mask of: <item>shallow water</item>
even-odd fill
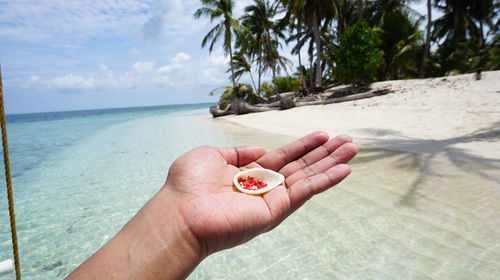
[[[203,263],[190,278],[194,279],[231,279],[235,278],[292,279],[497,279],[500,272],[500,187],[499,161],[488,164],[480,164],[472,162],[452,162],[447,158],[362,147],[359,154],[352,164],[353,172],[349,178],[335,188],[313,198],[275,230],[253,240],[242,246],[216,254]]]
[[[500,206],[500,166],[498,160],[480,162],[451,160],[444,156],[422,155],[363,147],[353,164],[353,174],[339,186],[314,198],[277,228],[241,246],[211,255],[193,273],[189,279],[237,279],[241,278],[282,279],[393,279],[409,278],[416,279],[493,279],[500,274]],[[24,277],[30,279],[47,279],[62,278],[113,236],[162,185],[171,162],[186,151],[200,145],[232,146],[237,145],[262,145],[269,149],[287,143],[292,138],[278,135],[264,137],[258,132],[211,120],[204,106],[199,107],[165,108],[154,111],[148,110],[16,123],[9,123],[9,136],[12,152],[16,208],[22,271]],[[11,258],[9,225],[5,195],[1,195],[1,205],[5,205],[0,217],[0,259]]]
[[[206,105],[187,105],[152,108],[57,113],[53,114],[11,116],[8,120],[8,130],[16,215],[22,273],[23,277],[30,279],[50,279],[61,278],[75,268],[114,235],[164,183],[169,166],[176,158],[192,148],[202,145],[232,146],[238,144],[257,144],[258,137],[247,130],[231,132],[224,127],[213,127]],[[4,209],[0,212],[0,261],[12,257],[9,222],[5,190],[1,191],[0,202]],[[275,141],[269,138],[264,145],[269,148]]]

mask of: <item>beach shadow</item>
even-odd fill
[[[401,139],[388,139],[368,138],[371,142],[380,147],[385,147],[388,149],[372,148],[361,149],[359,157],[355,162],[360,163],[369,162],[382,159],[390,159],[397,162],[396,168],[406,170],[413,170],[418,171],[418,175],[416,179],[410,186],[409,190],[402,197],[399,203],[405,206],[414,206],[415,193],[429,175],[434,176],[446,176],[433,168],[433,163],[437,157],[443,157],[465,173],[472,173],[487,180],[494,181],[500,184],[500,177],[488,174],[489,170],[500,170],[500,159],[496,158],[476,155],[467,150],[453,146],[456,144],[469,143],[477,141],[486,142],[500,142],[500,121],[488,127],[482,128],[472,133],[452,138],[439,140],[431,139],[419,139],[405,136],[396,130],[370,128],[361,130],[376,137],[387,135],[397,136]]]

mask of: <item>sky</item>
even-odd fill
[[[0,61],[2,72],[6,114],[160,105],[211,102],[217,102],[218,96],[208,96],[210,90],[230,84],[226,71],[228,61],[221,48],[217,47],[210,55],[207,48],[201,48],[201,40],[214,24],[207,19],[194,19],[193,14],[200,5],[200,0],[46,0],[0,0]],[[237,0],[234,12],[235,18],[242,15],[244,7],[254,2],[250,0]],[[426,14],[425,0],[413,5],[418,12]],[[297,58],[288,54],[292,46],[285,46],[283,52],[297,66]],[[248,77],[241,82],[250,82]]]

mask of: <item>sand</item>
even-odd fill
[[[476,81],[473,74],[469,74],[449,77],[409,80],[386,81],[372,84],[372,89],[390,89],[393,93],[355,101],[325,105],[305,106],[283,111],[275,111],[236,116],[228,116],[217,119],[218,122],[229,122],[242,126],[255,128],[274,133],[298,137],[312,131],[319,130],[327,131],[331,135],[346,134],[351,136],[355,143],[393,150],[422,153],[440,153],[445,151],[449,154],[456,155],[465,153],[476,161],[485,158],[500,159],[500,71],[482,72],[482,80]]]
[[[211,123],[230,127],[229,135],[246,131],[245,126],[270,132],[268,142],[278,140],[284,142],[315,130],[326,130],[331,136],[348,133],[361,148],[355,159],[350,163],[352,174],[336,187],[315,197],[274,230],[241,246],[209,259],[197,271],[198,275],[208,274],[208,278],[223,278],[227,275],[257,278],[365,279],[494,279],[500,272],[500,155],[500,71],[482,73],[482,80],[476,81],[472,75],[416,80],[379,82],[372,85],[374,89],[389,89],[392,93],[367,99],[327,105],[300,107],[284,111],[276,111],[218,118]],[[256,263],[259,259],[267,261],[263,266]],[[246,142],[240,144],[252,144],[251,139],[243,138]]]

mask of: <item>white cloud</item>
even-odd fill
[[[192,17],[197,5],[201,2],[197,1],[165,0],[155,0],[152,6],[152,10],[147,21],[146,21],[142,27],[141,34],[142,37],[148,39],[154,39],[163,38],[169,36],[186,36],[192,34],[202,26]]]
[[[217,55],[207,56],[203,59],[199,60],[192,60],[190,55],[183,52],[179,52],[172,58],[168,64],[157,67],[155,61],[143,61],[137,62],[133,65],[132,70],[124,74],[121,82],[129,87],[170,87],[193,86],[217,86],[228,81],[224,78],[227,76],[225,72],[226,63],[224,55]]]
[[[25,88],[36,88],[41,87],[53,90],[53,89],[60,90],[64,92],[77,92],[85,90],[91,90],[111,88],[116,88],[118,85],[113,73],[106,65],[100,65],[98,70],[92,75],[85,76],[83,75],[68,74],[63,76],[52,78],[44,79],[39,76],[35,75],[30,76],[21,86]]]
[[[190,60],[191,56],[183,52],[181,52],[177,54],[176,55],[172,60],[172,63],[181,63]]]
[[[93,78],[85,78],[81,76],[77,75],[70,74],[65,76],[52,79],[49,83],[51,85],[57,88],[72,90],[82,90],[95,89],[95,82]]]
[[[198,59],[194,60],[190,55],[184,52],[180,52],[171,58],[169,63],[162,65],[157,65],[156,61],[138,61],[132,64],[130,70],[120,75],[116,75],[105,65],[100,65],[98,70],[94,73],[87,75],[69,74],[58,77],[46,79],[36,76],[29,77],[24,84],[25,87],[42,87],[59,90],[63,92],[125,88],[147,88],[170,87],[203,86],[217,87],[228,83],[226,70],[227,68],[227,59],[222,53],[222,49],[214,52],[211,56],[207,55],[202,59]]]
[[[175,41],[193,34],[198,31],[205,30],[208,32],[208,27],[213,25],[208,23],[211,21],[207,18],[194,19],[194,14],[197,9],[201,7],[201,0],[156,0],[151,4],[152,8],[147,21],[143,24],[141,32],[141,37],[148,39],[157,39],[172,36]],[[238,18],[242,16],[245,7],[253,3],[253,0],[237,0],[233,8],[233,17]]]
[[[35,75],[31,75],[33,76],[30,76],[26,82],[27,83],[22,84],[21,87],[26,88],[30,87],[31,85],[35,84],[40,80],[40,76]]]
[[[30,76],[30,77],[28,81],[28,83],[33,83],[37,82],[40,78],[39,76],[34,75]]]
[[[129,55],[131,55],[133,57],[137,57],[141,56],[141,52],[136,48],[135,47],[129,50]]]
[[[4,37],[8,36],[11,40],[36,41],[52,40],[63,37],[67,39],[85,39],[99,37],[99,38],[139,32],[139,27],[145,22],[152,5],[149,1],[125,0],[76,1],[56,0],[47,1],[27,0],[25,1],[1,1],[0,6],[0,36]]]

